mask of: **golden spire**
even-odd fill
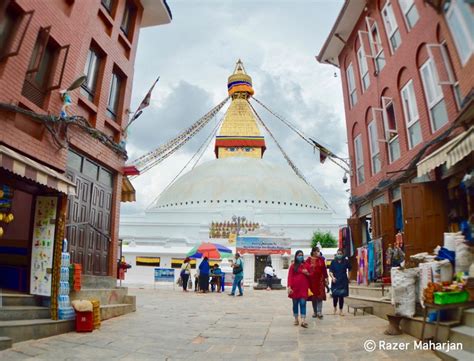
[[[216,138],[215,151],[217,158],[221,158],[238,156],[242,157],[261,158],[266,148],[264,138],[261,134],[253,112],[247,99],[254,94],[251,77],[247,74],[240,58],[236,64],[234,72],[228,79],[228,90],[229,94],[232,98],[232,102],[225,115],[219,134]]]

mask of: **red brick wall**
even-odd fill
[[[467,89],[473,85],[473,56],[464,68],[460,67],[456,51],[444,18],[422,0],[414,0],[419,14],[419,20],[409,32],[397,1],[391,0],[401,37],[401,45],[392,55],[391,52],[381,13],[385,0],[369,2],[368,9],[361,16],[339,58],[341,70],[350,158],[353,162],[354,174],[351,178],[352,195],[361,196],[374,189],[381,180],[396,177],[400,174],[391,172],[406,168],[423,144],[430,141],[448,128],[450,123],[456,118],[458,111],[452,87],[446,85],[442,86],[449,122],[433,134],[419,69],[428,56],[426,48],[423,44],[438,43],[445,38],[456,76],[459,80],[463,95],[467,95]],[[400,144],[400,158],[389,165],[387,143],[379,143],[382,171],[372,176],[367,125],[372,118],[370,107],[381,108],[381,95],[393,97]],[[357,58],[358,42],[358,30],[365,30],[365,16],[373,18],[377,23],[386,59],[386,65],[378,75],[374,76],[375,69],[373,59],[367,58],[371,83],[368,89],[363,94]],[[422,132],[423,141],[409,151],[406,124],[400,97],[400,91],[409,79],[413,79]],[[354,137],[362,133],[365,176],[365,182],[360,185],[356,184],[355,166]],[[347,87],[346,68],[351,61],[353,65],[357,91],[358,103],[350,109]],[[377,127],[379,140],[384,138],[382,118],[378,112]],[[367,53],[369,48],[367,37],[363,36]],[[439,53],[434,52],[435,60],[440,59]]]
[[[58,90],[53,90],[47,98],[43,109],[34,104],[22,95],[22,89],[25,76],[40,28],[51,26],[50,36],[61,46],[70,45],[69,52],[61,85],[61,89],[67,88],[73,81],[83,74],[87,55],[92,39],[105,54],[103,70],[99,75],[96,93],[96,104],[92,103],[77,89],[71,93],[73,104],[69,113],[85,115],[96,128],[114,136],[116,142],[120,141],[122,126],[127,120],[127,110],[130,104],[134,65],[140,24],[143,10],[138,0],[136,2],[138,10],[132,33],[132,40],[128,41],[122,34],[120,27],[126,0],[117,0],[113,17],[109,15],[98,0],[79,1],[51,0],[44,2],[25,0],[16,0],[17,5],[24,11],[35,10],[18,55],[10,57],[0,63],[0,102],[21,104],[38,113],[58,115],[62,104]],[[67,149],[59,149],[52,143],[50,134],[41,126],[24,116],[0,111],[0,142],[25,154],[32,158],[61,172],[65,172],[67,157]],[[114,183],[114,201],[112,223],[112,238],[109,273],[114,275],[116,271],[115,255],[117,247],[121,188],[121,170],[124,164],[124,159],[109,148],[82,131],[71,127],[69,131],[70,146],[114,171],[116,175]],[[126,77],[124,96],[119,107],[121,111],[115,122],[106,116],[106,111],[113,66],[117,66]]]

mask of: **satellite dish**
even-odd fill
[[[71,91],[79,87],[86,81],[87,77],[84,75],[75,80],[67,89],[67,91]]]

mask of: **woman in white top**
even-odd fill
[[[188,282],[190,276],[191,270],[190,259],[188,256],[183,262],[181,269],[180,275],[182,280],[182,285],[184,293],[185,292],[187,292],[187,288]]]
[[[275,274],[275,272],[273,268],[269,265],[267,265],[264,270],[264,273],[266,277],[267,289],[268,291],[272,289],[272,280]]]

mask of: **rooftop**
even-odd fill
[[[141,26],[142,28],[160,25],[167,24],[171,22],[172,18],[172,14],[166,0],[141,0],[141,3],[144,9],[142,21]]]
[[[355,26],[366,6],[367,0],[345,0],[342,8],[331,31],[322,48],[316,58],[318,62],[330,64],[339,67],[339,56]]]

